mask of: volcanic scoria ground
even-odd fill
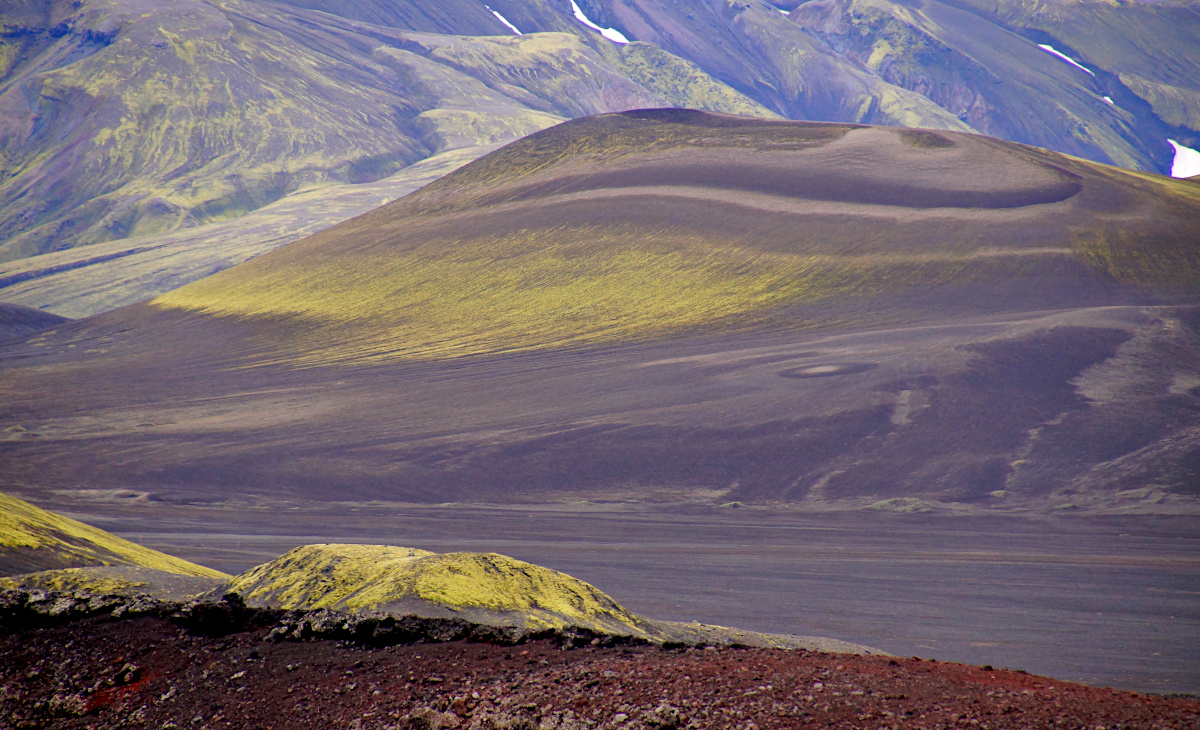
[[[842,728],[1200,728],[1200,698],[1142,695],[1063,682],[1019,672],[907,658],[875,657],[774,650],[632,647],[563,649],[551,640],[512,646],[457,642],[366,648],[334,640],[266,642],[266,627],[218,637],[194,635],[162,618],[89,619],[58,627],[18,631],[0,637],[0,726],[7,728],[59,727],[318,728],[761,728],[821,727]]]

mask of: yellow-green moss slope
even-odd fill
[[[1193,183],[1122,170],[974,136],[845,125],[821,125],[662,110],[607,115],[569,122],[511,144],[383,209],[158,298],[155,306],[267,324],[247,365],[282,363],[302,367],[408,359],[433,359],[653,339],[702,330],[760,327],[775,321],[781,308],[896,294],[922,287],[996,281],[1018,282],[1049,260],[1064,266],[1088,263],[1095,273],[1079,272],[1080,286],[1104,290],[1103,277],[1163,290],[1187,290],[1200,273],[1194,236],[1200,231],[1200,188]],[[1034,306],[1038,291],[1013,285],[1014,306]],[[789,326],[808,326],[803,319],[784,317]]]
[[[367,610],[411,612],[421,615],[455,615],[484,623],[553,628],[580,626],[608,632],[643,635],[636,618],[599,589],[568,575],[498,554],[462,553],[436,554],[421,550],[386,545],[304,545],[234,578],[221,590],[238,592],[251,605],[301,609],[328,608],[351,612]]]
[[[40,508],[11,496],[0,494],[0,570],[7,574],[24,573],[46,568],[134,565],[181,575],[214,578],[227,577],[223,573],[141,546],[94,527]]]
[[[223,577],[188,575],[132,565],[121,565],[47,570],[0,578],[0,589],[42,590],[47,591],[82,592],[104,595],[125,595],[146,594],[160,600],[181,601],[202,595],[221,585]]]

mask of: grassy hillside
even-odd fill
[[[91,0],[81,3],[41,0],[1,19],[7,30],[0,34],[0,261],[109,240],[162,233],[240,216],[299,190],[328,184],[373,182],[440,151],[512,140],[572,116],[668,103],[572,35],[513,37],[502,25],[499,38],[420,37],[308,11],[281,12],[281,8],[249,1],[214,4],[193,0]],[[740,112],[752,111],[754,104],[699,71],[673,63],[690,85],[705,88],[713,106]]]
[[[459,615],[482,622],[545,627],[585,626],[599,631],[644,635],[635,617],[602,592],[571,576],[497,554],[463,553],[436,554],[421,550],[371,545],[310,545],[299,547],[272,561],[233,578],[222,590],[239,592],[249,605],[266,605],[287,608],[331,608],[345,611],[374,610],[412,612],[425,615]]]
[[[82,318],[145,300],[227,268],[392,201],[490,151],[493,146],[475,146],[439,153],[373,183],[327,185],[301,190],[237,218],[156,235],[136,236],[0,263],[0,300],[31,306],[71,318]]]
[[[131,565],[182,575],[222,579],[225,574],[141,546],[85,524],[36,507],[18,499],[0,493],[0,571],[8,575],[50,568],[104,565],[110,566]]]
[[[1075,286],[1102,288],[1107,277],[1161,290],[1187,293],[1200,281],[1200,254],[1194,246],[1200,190],[1194,183],[1144,176],[976,137],[847,126],[764,122],[691,113],[635,113],[575,121],[515,143],[397,203],[289,248],[158,298],[154,305],[249,321],[278,320],[290,333],[265,360],[303,365],[470,355],[655,338],[701,328],[735,329],[767,323],[784,307],[998,277],[1019,278],[1048,261],[1082,262]],[[1153,224],[1128,225],[1148,207],[1159,211]]]

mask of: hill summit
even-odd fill
[[[1059,305],[1149,302],[1193,292],[1200,277],[1200,185],[1108,167],[1041,150],[962,133],[751,119],[677,109],[612,114],[572,121],[512,143],[406,198],[289,247],[160,297],[153,305],[275,327],[261,360],[301,365],[440,358],[657,338],[689,332],[817,324],[794,307],[821,304],[842,324],[913,321],[933,310],[1025,311]],[[867,300],[932,291],[940,293],[919,307],[861,312]]]
[[[568,575],[502,555],[464,552],[438,554],[422,550],[379,545],[323,544],[297,547],[282,556],[237,576],[220,590],[239,593],[248,605],[295,609],[327,608],[348,612],[367,610],[434,617],[458,616],[483,623],[529,627],[561,628],[567,626],[584,626],[599,632],[643,635],[636,618],[603,592]]]

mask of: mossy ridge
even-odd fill
[[[661,109],[608,114],[571,121],[514,142],[464,167],[426,187],[405,201],[405,212],[411,214],[440,213],[468,207],[491,192],[488,183],[506,186],[568,160],[576,165],[593,160],[611,160],[668,149],[688,147],[718,147],[761,150],[797,150],[820,146],[836,141],[860,125],[816,122],[809,123],[679,110]]]
[[[822,257],[758,252],[729,241],[714,241],[692,232],[585,227],[522,231],[489,239],[427,241],[393,255],[365,255],[325,262],[294,261],[274,271],[265,283],[252,266],[232,269],[156,299],[154,305],[236,318],[287,317],[302,324],[303,334],[277,354],[296,366],[394,359],[431,359],[644,338],[702,325],[739,320],[756,311],[843,292],[866,275],[866,267]]]
[[[869,251],[850,227],[821,229],[826,236],[848,235],[861,244],[826,250],[799,242],[806,232],[770,234],[790,243],[780,248],[740,227],[693,229],[658,218],[529,225],[521,210],[536,218],[541,199],[569,189],[564,182],[618,169],[635,180],[639,156],[703,159],[717,149],[814,152],[845,137],[856,126],[769,121],[676,110],[652,110],[600,116],[569,122],[507,146],[395,203],[300,244],[159,297],[154,306],[264,323],[263,331],[287,333],[264,341],[244,364],[301,367],[449,358],[643,340],[689,332],[723,331],[768,324],[782,308],[845,296],[871,296],[902,288],[972,280],[984,267],[938,223],[918,249]],[[1123,170],[985,138],[969,142],[1050,170],[1080,190],[1063,202],[1073,217],[1079,254],[1100,273],[1114,275],[1087,243],[1094,232],[1124,226],[1132,206],[1151,205],[1168,214],[1161,239],[1148,240],[1150,269],[1129,272],[1122,280],[1155,288],[1161,276],[1191,271],[1186,247],[1175,245],[1199,199],[1196,184]],[[952,133],[892,131],[917,160],[969,141]],[[1064,249],[1071,241],[1060,231],[1053,234]],[[782,182],[778,195],[796,195]]]
[[[330,608],[339,604],[356,591],[418,558],[433,555],[430,551],[374,545],[322,545],[299,546],[275,560],[256,567],[233,578],[227,589],[240,593],[245,599],[258,603],[286,608]]]
[[[141,546],[102,530],[40,508],[8,495],[0,494],[0,551],[11,553],[28,550],[43,551],[53,556],[58,563],[75,563],[79,565],[115,565],[132,564],[176,574],[213,578],[226,578],[226,574]]]
[[[476,612],[506,620],[519,616],[532,625],[554,628],[570,626],[620,626],[629,633],[640,634],[638,619],[598,589],[571,576],[498,554],[460,553],[436,554],[421,550],[384,546],[323,544],[298,547],[277,559],[233,578],[222,590],[239,592],[249,604],[291,609],[329,608],[346,611],[387,610],[389,606],[413,607],[413,600],[425,602],[435,609]]]

